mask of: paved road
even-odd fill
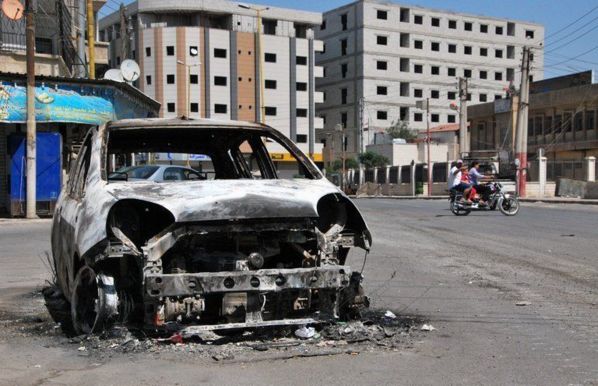
[[[438,329],[424,336],[411,347],[395,352],[375,351],[354,356],[340,355],[328,357],[257,361],[240,364],[217,364],[189,359],[176,362],[149,354],[96,362],[77,355],[75,348],[61,346],[55,347],[44,340],[25,340],[15,345],[15,339],[0,336],[0,383],[99,384],[189,384],[193,383],[222,384],[385,384],[598,384],[598,207],[524,204],[519,216],[510,218],[497,213],[474,213],[467,217],[453,217],[444,201],[362,200],[357,201],[374,233],[374,248],[368,259],[365,271],[367,289],[372,297],[374,307],[392,310],[399,314],[420,315]],[[45,277],[45,269],[39,256],[48,248],[48,223],[0,223],[0,311],[11,307]],[[35,302],[28,306],[20,306],[23,316],[35,312]],[[361,266],[363,254],[351,255],[352,265]]]

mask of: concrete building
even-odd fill
[[[449,108],[450,103],[458,100],[457,77],[469,78],[468,92],[470,103],[490,102],[503,97],[510,82],[519,85],[522,51],[524,46],[533,47],[533,69],[530,76],[536,80],[543,78],[543,53],[544,27],[538,24],[395,4],[389,1],[359,0],[325,13],[321,25],[316,31],[316,37],[324,41],[325,50],[316,56],[316,63],[324,68],[325,76],[317,81],[318,90],[325,93],[325,101],[317,106],[317,114],[324,119],[325,133],[333,130],[338,123],[347,129],[348,152],[357,152],[359,148],[360,100],[363,100],[363,125],[370,129],[364,133],[365,145],[374,137],[370,132],[383,130],[396,120],[408,121],[411,128],[420,130],[426,128],[426,113],[415,107],[417,100],[430,98],[430,125],[458,123],[458,113]]]
[[[36,2],[35,55],[35,63],[36,75],[49,76],[75,76],[77,67],[86,62],[86,58],[80,58],[77,54],[77,16],[81,11],[84,15],[86,11],[79,9],[77,0],[40,0]],[[18,20],[11,20],[0,11],[0,70],[4,72],[22,74],[26,73],[26,47],[25,16]],[[107,57],[107,44],[97,43],[96,48],[96,68],[100,69],[108,64]],[[94,0],[93,4],[95,13],[105,4],[107,0]]]
[[[122,50],[121,17],[117,12],[100,20],[100,39],[110,42],[111,63],[114,68],[126,57],[137,60],[142,71],[137,87],[163,104],[159,115],[165,117],[183,116],[256,121],[263,121],[289,136],[305,153],[311,153],[316,161],[321,161],[322,145],[315,142],[315,132],[323,127],[322,119],[315,115],[315,104],[322,101],[322,94],[315,91],[315,78],[322,75],[321,67],[315,67],[315,52],[322,50],[322,42],[315,40],[313,29],[321,23],[321,14],[317,13],[215,0],[194,1],[190,0],[177,1],[176,10],[172,4],[157,0],[140,0],[127,5],[126,17],[129,25],[129,50]],[[290,159],[282,149],[270,148],[273,160],[282,163]],[[262,23],[262,34],[258,35],[257,9],[261,9]],[[259,70],[260,60],[263,65],[263,80]],[[262,80],[264,85],[263,100],[260,90]],[[262,56],[257,56],[261,42]]]
[[[530,177],[534,180],[537,176],[537,160],[541,149],[547,160],[547,177],[549,181],[562,177],[577,179],[584,179],[588,168],[588,162],[593,163],[598,155],[598,84],[592,84],[593,73],[589,71],[584,73],[580,73],[533,83],[530,87],[532,93],[529,98],[528,129],[528,159],[530,163]],[[472,152],[481,151],[495,151],[504,150],[512,152],[515,127],[518,105],[517,97],[510,99],[475,105],[468,108],[468,114],[470,122],[470,148]]]

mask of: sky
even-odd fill
[[[598,0],[461,0],[457,1],[439,0],[426,0],[412,1],[393,1],[403,5],[411,5],[488,16],[535,22],[545,26],[545,60],[544,77],[548,78],[578,71],[591,70],[598,74]],[[318,12],[324,12],[351,2],[351,0],[261,0],[247,2],[287,8],[292,8]],[[100,15],[110,14],[121,2],[117,0],[108,0],[108,5],[101,10]]]

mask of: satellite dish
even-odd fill
[[[23,15],[24,8],[22,4],[17,0],[3,0],[2,5],[2,10],[5,15],[10,19],[15,21],[21,19]]]
[[[117,69],[110,69],[105,72],[103,79],[111,80],[119,82],[124,82],[123,74],[122,74],[121,70]]]
[[[134,61],[129,59],[125,59],[121,64],[120,69],[123,79],[128,82],[133,82],[139,78],[140,74],[140,68],[138,64]]]

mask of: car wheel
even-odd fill
[[[79,270],[75,278],[71,300],[71,313],[73,328],[77,334],[91,334],[101,332],[108,328],[117,312],[118,301],[114,285],[114,278],[102,274],[98,274],[90,267],[86,265]]]

